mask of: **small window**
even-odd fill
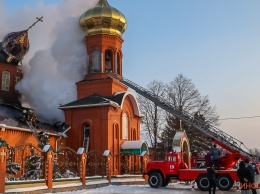
[[[122,123],[122,139],[128,139],[128,117],[126,113],[123,114]]]
[[[106,50],[105,53],[105,68],[106,72],[108,72],[112,71],[112,51],[110,50]]]
[[[89,73],[100,73],[101,71],[101,53],[99,48],[94,48],[96,49],[92,52],[91,57],[91,66],[89,71],[91,72]]]
[[[171,162],[176,162],[176,157],[174,156],[168,156],[168,161]]]
[[[90,126],[87,122],[85,125],[84,123],[83,130],[83,147],[84,147],[86,152],[90,151],[89,150],[90,144]]]
[[[9,91],[10,89],[10,73],[7,71],[3,71],[2,75],[2,79],[1,90],[5,91]]]
[[[20,80],[20,76],[15,76],[15,86]]]

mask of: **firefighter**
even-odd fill
[[[31,120],[32,126],[36,128],[37,115],[36,115],[33,111],[31,115]]]
[[[26,122],[27,118],[27,111],[25,110],[23,110],[23,113],[22,118],[23,122]]]
[[[210,187],[209,185],[209,194],[211,194],[212,189],[213,190],[213,194],[215,194],[216,188],[216,177],[217,171],[214,170],[214,164],[211,162],[209,166],[207,168],[207,173]]]

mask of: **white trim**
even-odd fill
[[[131,91],[127,91],[127,93],[126,91],[122,100],[121,107],[121,109],[123,109],[124,101],[127,96],[129,96],[130,99],[133,106],[134,112],[135,115],[140,117],[144,117],[145,116],[141,114],[140,111],[139,106],[137,100],[135,96]]]

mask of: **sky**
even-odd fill
[[[260,132],[260,105],[260,91],[257,86],[260,81],[260,0],[254,0],[217,0],[152,0],[126,0],[122,1],[114,0],[108,0],[109,4],[118,9],[126,16],[128,27],[123,36],[124,41],[123,48],[123,76],[144,87],[153,80],[157,80],[167,83],[173,80],[178,74],[182,74],[193,82],[202,95],[208,95],[211,105],[216,107],[221,119],[232,118],[255,117],[251,118],[220,120],[221,124],[217,127],[243,142],[248,147],[252,148],[256,147],[260,148],[259,142]],[[62,45],[71,31],[65,28],[67,22],[75,22],[82,13],[95,4],[97,0],[14,0],[0,0],[0,26],[7,26],[0,29],[0,40],[7,32],[25,29],[33,23],[36,16],[44,16],[44,22],[39,24],[29,32],[31,46],[30,50],[24,60],[25,65],[30,64],[25,70],[29,75],[33,73],[32,61],[38,61],[39,57],[52,55],[54,59],[47,60],[49,64],[40,63],[43,73],[47,67],[50,72],[54,66],[49,65],[54,61],[63,60],[60,56],[59,48],[65,52],[66,45]],[[77,36],[75,42],[82,40],[84,35],[77,29],[70,34]],[[78,52],[82,45],[81,44],[70,53]],[[46,51],[50,49],[52,53],[38,53],[42,49]],[[29,92],[28,84],[24,84],[23,90]],[[65,70],[61,70],[63,77],[69,73]],[[74,81],[78,75],[76,74],[69,79]],[[48,78],[53,83],[57,76]],[[77,59],[69,59],[65,61],[77,62]],[[76,19],[68,19],[65,23],[64,20],[69,16]],[[61,69],[57,61],[56,71]],[[77,57],[84,59],[81,54]],[[83,69],[80,65],[76,69]],[[33,82],[29,79],[26,83]],[[43,88],[47,88],[49,82]],[[70,39],[69,45],[73,44]]]

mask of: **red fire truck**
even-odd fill
[[[152,161],[148,163],[145,174],[149,176],[148,181],[149,185],[154,188],[163,187],[167,186],[171,179],[175,179],[183,181],[196,181],[197,185],[200,190],[207,191],[209,187],[209,182],[207,176],[207,172],[206,168],[194,169],[188,168],[187,164],[184,161],[184,152],[171,152],[166,154],[164,161]],[[237,154],[230,153],[225,156],[221,158],[220,165],[222,169],[217,171],[216,180],[217,187],[221,190],[229,190],[233,186],[234,182],[240,181],[239,180],[236,174],[236,169],[232,169],[237,162],[240,157],[237,157]]]
[[[139,94],[152,101],[158,106],[189,125],[198,130],[213,140],[212,141],[227,151],[226,155],[220,159],[221,170],[218,170],[217,177],[217,187],[221,190],[229,190],[233,185],[234,181],[238,181],[235,166],[239,159],[251,158],[253,157],[249,152],[246,146],[242,142],[212,125],[197,118],[185,111],[177,109],[164,99],[154,94],[133,82],[121,76],[110,73],[110,76],[118,80],[127,86],[135,90]],[[153,161],[148,163],[147,165],[145,174],[149,176],[148,181],[151,187],[155,188],[163,186],[167,186],[171,179],[176,179],[186,181],[196,181],[198,188],[202,190],[208,190],[209,184],[206,174],[206,169],[191,169],[190,164],[191,162],[189,157],[187,157],[187,150],[182,150],[185,148],[181,148],[177,151],[166,154],[165,161]],[[186,149],[187,145],[184,146]]]

